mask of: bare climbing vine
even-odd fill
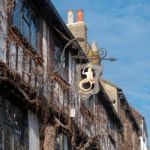
[[[76,89],[69,84],[60,74],[55,72],[54,67],[55,63],[53,60],[53,53],[51,52],[51,61],[48,65],[49,68],[45,68],[43,64],[43,53],[37,53],[28,41],[22,36],[17,28],[12,23],[12,13],[14,9],[15,5],[15,0],[8,0],[7,9],[7,29],[8,33],[7,42],[7,64],[1,64],[2,68],[2,75],[6,80],[8,79],[12,80],[15,86],[24,96],[26,100],[26,107],[28,107],[37,113],[40,117],[42,121],[44,128],[51,123],[55,129],[55,134],[60,128],[62,132],[67,134],[70,138],[71,145],[77,150],[85,150],[90,148],[88,147],[94,147],[92,148],[100,150],[100,140],[107,138],[108,134],[105,126],[103,131],[99,129],[102,128],[105,118],[103,114],[104,109],[97,107],[95,111],[100,112],[93,115],[92,109],[87,108],[83,102],[78,100],[79,98]],[[27,71],[23,67],[20,75],[17,70],[19,64],[15,64],[15,69],[10,68],[10,64],[11,65],[17,61],[19,57],[22,57],[23,62],[22,63],[25,67],[25,60],[29,61],[28,62],[28,66],[29,70]],[[93,124],[96,131],[94,134],[88,135],[86,134],[86,130],[89,124]],[[76,113],[74,118],[70,118],[70,111],[71,107],[76,107]],[[11,53],[11,46],[12,42],[15,46],[15,53]],[[41,136],[43,140],[46,135],[42,128],[41,131]],[[22,55],[15,56],[19,53],[20,46],[23,50]],[[35,83],[33,87],[32,83],[33,81],[32,76],[34,76]],[[42,93],[46,90],[46,96]],[[11,61],[11,57],[16,58]],[[27,76],[27,80],[25,80],[25,76]],[[81,120],[83,116],[84,120]]]

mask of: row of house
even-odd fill
[[[98,65],[100,64],[100,57],[97,52],[97,48],[94,42],[91,47],[88,43],[87,27],[84,21],[84,15],[82,10],[78,10],[76,23],[74,22],[72,9],[68,13],[68,24],[66,25],[50,0],[1,0],[0,5],[0,130],[0,149],[3,150],[76,150],[133,150],[146,150],[147,144],[147,138],[146,125],[143,117],[134,109],[129,105],[125,96],[120,88],[113,84],[99,77],[99,81],[100,91],[96,94],[91,96],[86,100],[82,99],[76,87],[77,77],[77,72],[76,68],[78,64],[92,63]],[[90,52],[82,59],[78,59],[78,54]],[[93,60],[89,59],[94,53],[97,57]],[[85,39],[81,43],[81,37]]]

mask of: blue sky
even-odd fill
[[[67,14],[67,10],[71,8],[76,13],[77,9],[83,9],[85,14],[85,21],[87,25],[88,29],[88,34],[89,42],[96,41],[98,42],[99,47],[103,47],[107,49],[108,53],[108,56],[114,56],[119,60],[115,62],[106,62],[106,61],[102,63],[104,68],[103,78],[104,78],[113,82],[122,88],[130,104],[135,107],[138,111],[142,113],[146,120],[147,125],[149,134],[150,136],[150,1],[148,0],[52,0],[55,6],[58,10],[62,17],[66,23]]]

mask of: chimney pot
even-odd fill
[[[77,21],[80,22],[84,21],[84,13],[82,9],[79,9],[77,12]]]
[[[68,24],[74,23],[74,13],[72,9],[68,10]]]

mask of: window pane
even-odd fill
[[[30,22],[31,16],[31,12],[29,7],[24,1],[23,10],[23,17],[26,19],[29,24]]]
[[[24,37],[25,38],[29,41],[32,46],[32,47],[38,51],[39,51],[40,44],[39,42],[40,40],[38,38],[38,33],[40,32],[39,23],[39,17],[37,16],[36,15],[28,3],[22,0],[16,0],[16,3],[15,8],[13,14],[13,23],[20,31]]]
[[[8,123],[12,125],[13,121],[13,112],[11,103],[7,100],[5,100],[5,119]]]
[[[14,119],[13,117],[14,121],[15,133],[19,135],[21,135],[21,132],[23,120],[23,116],[21,111],[16,107],[14,107],[14,111],[13,115]]]
[[[0,150],[27,150],[28,148],[28,140],[29,142],[28,133],[28,128],[27,111],[22,108],[17,107],[19,106],[13,106],[15,105],[11,103],[10,100],[3,98],[5,97],[0,97],[1,98],[0,100],[3,100],[3,103],[1,103],[2,108],[3,106],[2,113],[3,115],[0,114]]]
[[[31,26],[31,41],[33,48],[35,48],[37,51],[37,39],[38,25],[38,20],[36,16],[34,16],[32,17]]]
[[[22,26],[22,33],[25,37],[25,39],[26,37],[29,42],[30,40],[30,23],[31,23],[30,19],[30,15],[31,13],[29,8],[28,5],[27,6],[24,2],[23,11]]]
[[[55,146],[55,150],[63,150],[63,134],[58,134],[56,140]]]
[[[69,143],[68,145],[68,138],[65,134],[64,136],[64,150],[69,150],[68,147]]]
[[[22,25],[22,34],[23,34],[25,38],[27,38],[28,41],[30,41],[30,26],[25,19],[26,18],[23,18]]]
[[[20,14],[22,5],[22,0],[16,0],[15,11],[14,9],[13,18],[13,23],[16,27],[17,26],[18,29],[21,30],[21,12]]]
[[[55,45],[54,56],[56,63],[60,63],[61,61],[61,52],[62,54],[60,47],[59,47]]]

